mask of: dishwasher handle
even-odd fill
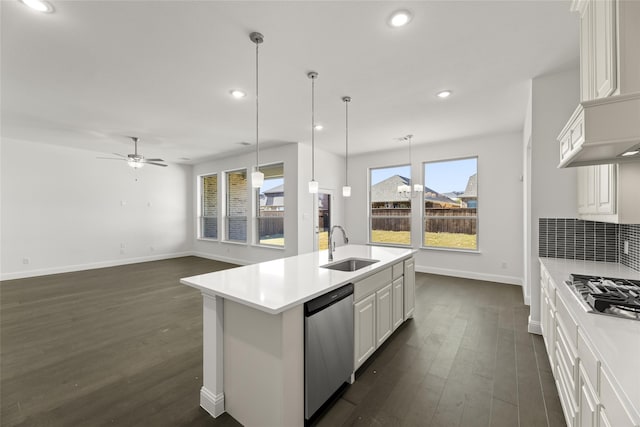
[[[305,303],[304,308],[304,313],[305,317],[309,317],[342,300],[353,294],[354,287],[352,283],[346,285],[318,297]]]

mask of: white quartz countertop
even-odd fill
[[[361,279],[385,268],[399,261],[410,257],[415,253],[414,249],[360,245],[347,245],[336,248],[334,252],[334,262],[353,257],[379,260],[380,261],[353,272],[346,272],[327,269],[319,267],[328,263],[328,250],[314,252],[206,274],[183,278],[179,281],[183,284],[199,289],[204,293],[219,296],[273,314],[280,313],[348,283]]]
[[[548,271],[557,288],[558,292],[584,333],[594,346],[603,364],[603,368],[613,376],[625,395],[621,396],[626,402],[626,406],[636,411],[632,414],[635,420],[640,420],[640,369],[638,369],[638,360],[640,360],[640,321],[619,318],[587,312],[577,296],[564,282],[569,279],[570,273],[640,280],[640,272],[620,264],[590,261],[579,261],[549,258],[540,258],[541,262]]]

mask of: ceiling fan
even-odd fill
[[[164,162],[164,160],[159,158],[146,158],[138,153],[137,149],[138,137],[130,137],[134,143],[134,154],[123,155],[118,153],[113,153],[114,155],[119,156],[118,158],[102,157],[98,157],[98,159],[118,160],[122,160],[127,161],[128,165],[135,169],[142,168],[146,164],[164,167],[168,166],[167,164],[159,163],[157,162]]]

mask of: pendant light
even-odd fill
[[[397,191],[401,197],[411,198],[409,197],[418,195],[423,192],[424,188],[422,184],[413,184],[413,194],[412,192],[412,188],[410,185],[402,184],[397,187]],[[398,139],[402,142],[408,141],[409,149],[409,164],[411,168],[412,162],[412,155],[411,144],[413,135],[410,134]],[[410,182],[411,180],[410,176],[409,178]]]
[[[316,194],[318,193],[319,186],[317,181],[315,181],[315,112],[314,108],[315,98],[315,81],[318,77],[318,73],[312,71],[307,74],[308,78],[310,78],[312,82],[311,103],[311,124],[312,158],[312,178],[309,184],[309,193]]]
[[[422,192],[424,188],[422,184],[414,184],[413,187],[414,196],[419,194]],[[407,135],[407,137],[409,141],[409,155],[410,163],[411,165],[412,157],[411,147],[413,135],[409,134],[411,135]]]
[[[348,153],[349,155],[348,146],[348,106],[351,101],[351,97],[346,96],[341,99],[345,104],[345,185],[342,189],[343,197],[351,197],[351,188],[348,184]]]
[[[259,52],[259,45],[265,40],[262,34],[258,32],[252,32],[249,36],[251,41],[256,44],[256,89],[255,93],[256,107],[256,160],[255,170],[251,173],[252,188],[260,188],[264,182],[264,174],[260,171],[259,162],[259,78],[258,80],[259,72],[259,64],[258,60]]]

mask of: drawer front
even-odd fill
[[[356,302],[373,293],[392,282],[392,267],[390,267],[354,283],[354,301]]]
[[[564,303],[561,298],[557,298],[556,301],[557,316],[557,320],[558,324],[562,327],[564,334],[568,342],[574,350],[577,346],[577,324],[569,312],[569,311]]]
[[[572,400],[567,393],[567,389],[560,374],[556,380],[556,386],[561,403],[562,408],[565,416],[566,423],[568,427],[574,427],[577,413],[575,406]]]
[[[395,280],[404,275],[404,263],[400,262],[396,264],[392,266],[392,276],[393,280]]]
[[[612,382],[601,366],[600,373],[600,377],[601,381],[600,386],[600,402],[602,406],[600,410],[607,414],[605,417],[611,426],[622,427],[634,427],[635,425],[615,390]]]
[[[596,392],[599,392],[599,375],[600,363],[583,333],[579,328],[578,333],[578,343],[577,350],[581,368]]]
[[[557,356],[559,359],[556,363],[564,369],[566,377],[565,382],[567,386],[572,392],[572,396],[576,396],[577,360],[576,352],[568,344],[561,327],[557,327],[556,332],[556,336]]]

